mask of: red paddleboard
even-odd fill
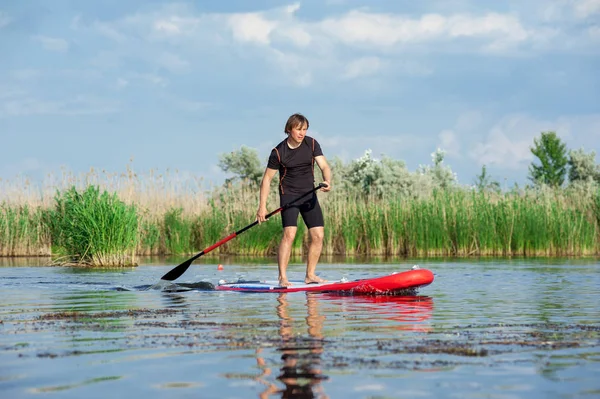
[[[288,287],[284,287],[280,286],[278,281],[245,281],[229,282],[221,281],[214,289],[224,291],[261,292],[271,292],[275,293],[288,292],[335,292],[353,294],[383,294],[388,295],[397,294],[428,285],[434,280],[434,276],[431,270],[415,268],[415,269],[402,272],[398,272],[383,276],[354,280],[350,281],[345,279],[334,281],[329,281],[322,283],[315,283],[307,284],[302,281],[289,281],[293,284]]]

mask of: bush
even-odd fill
[[[80,194],[74,186],[63,193],[58,192],[55,197],[56,205],[52,216],[53,250],[68,258],[68,263],[72,263],[96,266],[128,266],[135,265],[135,253],[138,237],[138,217],[135,205],[127,205],[119,199],[116,194],[110,194],[106,191],[101,194],[99,188],[95,186],[89,186]]]

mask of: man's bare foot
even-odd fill
[[[315,275],[313,276],[306,276],[305,281],[306,284],[315,283],[323,283],[328,281],[326,280],[321,278]]]
[[[279,281],[279,286],[282,287],[288,287],[292,285],[287,279],[288,278],[281,278],[280,276]]]

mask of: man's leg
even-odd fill
[[[290,286],[287,276],[287,268],[289,261],[291,253],[292,245],[296,234],[297,228],[296,226],[289,226],[283,228],[283,236],[279,248],[278,255],[279,277],[279,282],[280,286]]]
[[[310,242],[308,251],[306,275],[305,280],[306,283],[316,282],[318,283],[327,281],[318,277],[315,273],[317,264],[321,254],[323,245],[324,233],[324,229],[323,225],[318,227],[314,227],[309,229]]]

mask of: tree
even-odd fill
[[[226,180],[226,184],[237,179],[249,181],[256,184],[260,183],[264,171],[261,168],[261,162],[255,149],[244,146],[242,146],[239,151],[235,151],[225,154],[220,154],[218,166],[226,173],[232,173],[237,176]]]
[[[529,168],[530,178],[535,184],[545,184],[554,187],[560,187],[564,182],[567,170],[566,168],[568,163],[566,146],[556,134],[555,132],[550,131],[548,132],[542,132],[540,137],[534,139],[534,146],[530,148],[533,155],[537,157],[540,163],[539,165],[532,162]]]
[[[431,177],[435,186],[444,189],[451,187],[457,182],[457,177],[450,167],[443,165],[445,155],[445,151],[439,148],[431,154],[433,166],[427,165],[419,165],[418,172],[424,175]]]
[[[363,156],[350,162],[346,168],[338,168],[343,170],[343,174],[342,178],[344,183],[351,187],[358,188],[363,194],[373,194],[380,198],[389,195],[404,195],[409,194],[414,183],[414,179],[406,168],[404,161],[391,159],[390,157],[383,155],[381,159],[376,159],[372,157],[372,152],[370,149],[365,151]]]
[[[482,167],[481,174],[476,176],[474,183],[476,188],[480,191],[491,190],[491,191],[500,192],[500,184],[498,181],[492,180],[487,171],[485,163]]]
[[[569,181],[572,183],[579,181],[591,181],[593,180],[600,183],[600,166],[596,164],[595,159],[596,155],[595,151],[591,151],[588,155],[584,151],[582,147],[581,149],[569,151],[569,158],[568,162],[569,168]]]
[[[346,171],[346,179],[352,186],[357,187],[364,193],[368,194],[372,192],[381,178],[382,172],[380,163],[371,156],[372,152],[370,149],[365,151],[365,154],[361,157],[351,162]]]

